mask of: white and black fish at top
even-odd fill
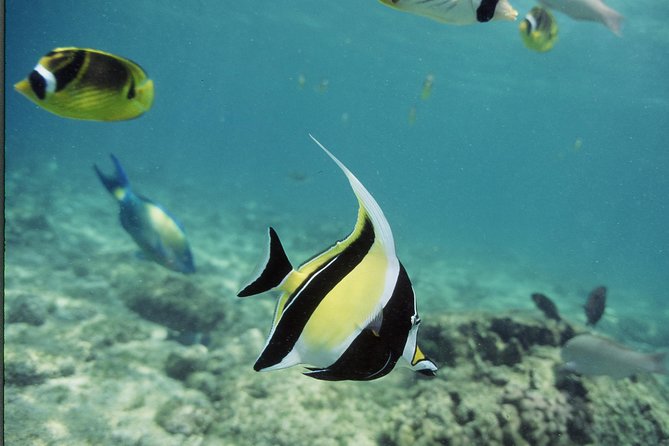
[[[437,367],[418,347],[416,338],[420,320],[416,307],[416,299],[408,274],[396,256],[393,234],[383,213],[376,201],[360,182],[346,167],[312,136],[313,140],[326,152],[345,174],[359,202],[358,218],[353,232],[297,268],[293,268],[274,229],[269,227],[269,247],[268,252],[257,273],[237,295],[244,297],[272,290],[281,291],[267,341],[254,366],[255,371],[277,370],[300,364],[307,366],[306,375],[321,380],[372,380],[384,376],[394,368],[399,359],[403,358],[414,371],[430,376],[435,374]]]
[[[518,13],[507,0],[380,0],[380,2],[394,9],[417,15],[424,16],[443,23],[457,25],[465,25],[500,20],[515,20]]]

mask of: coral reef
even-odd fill
[[[106,205],[71,199],[74,189],[39,204],[57,213],[45,218],[19,199],[9,211],[5,299],[5,444],[83,444],[135,446],[219,445],[289,446],[520,445],[669,445],[669,391],[658,377],[645,375],[616,381],[609,378],[584,378],[560,372],[559,346],[584,328],[543,318],[538,311],[486,313],[445,309],[442,315],[421,300],[423,322],[419,334],[420,347],[441,367],[435,379],[427,379],[400,367],[380,380],[369,382],[322,382],[302,376],[299,367],[267,373],[255,373],[251,367],[263,346],[275,300],[261,296],[240,302],[232,297],[248,268],[238,267],[258,260],[264,226],[252,237],[220,238],[218,226],[225,226],[232,234],[243,234],[251,223],[215,214],[209,233],[201,236],[215,244],[215,255],[197,250],[198,274],[182,276],[133,258],[134,247],[122,230],[102,235],[76,220],[104,212]],[[492,285],[471,283],[487,302],[502,300],[497,309],[527,300],[529,292],[496,276]],[[418,285],[435,300],[454,289],[441,287],[442,271],[425,275]],[[207,345],[175,343],[172,332],[210,335]],[[284,240],[295,258],[302,258],[301,240],[288,237]],[[638,327],[621,320],[620,327],[641,332]],[[658,342],[666,336],[664,328],[658,328]],[[95,262],[81,253],[95,253]],[[471,276],[455,273],[457,280]],[[11,181],[26,181],[24,175]]]
[[[559,366],[559,346],[576,332],[568,323],[537,319],[523,315],[452,314],[427,321],[422,329],[424,348],[438,361],[445,365],[436,381],[417,383],[401,411],[395,411],[387,431],[382,435],[383,443],[396,446],[444,444],[451,445],[486,444],[521,445],[661,444],[669,443],[669,416],[656,410],[669,407],[668,391],[650,375],[635,380],[589,379],[563,373]]]

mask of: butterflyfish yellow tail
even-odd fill
[[[293,270],[293,268],[288,258],[276,232],[272,227],[269,227],[269,242],[265,258],[260,264],[255,273],[249,281],[238,293],[238,297],[245,297],[262,293],[279,287],[284,280],[288,277]]]
[[[369,216],[375,231],[382,242],[389,258],[396,258],[395,251],[395,247],[393,235],[389,224],[379,205],[370,193],[345,165],[341,162],[311,134],[309,134],[310,138],[333,160],[345,174],[359,202],[361,207]]]

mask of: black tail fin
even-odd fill
[[[99,178],[108,191],[113,195],[117,197],[117,191],[127,189],[129,186],[129,182],[126,174],[118,159],[113,154],[109,154],[114,164],[115,170],[113,174],[108,176],[101,172],[97,165],[93,166]]]
[[[265,292],[275,288],[292,272],[293,268],[284,250],[277,234],[274,229],[269,227],[269,245],[265,260],[260,264],[256,273],[246,285],[238,292],[238,297],[245,297]]]

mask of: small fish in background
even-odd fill
[[[294,170],[288,173],[288,178],[296,182],[302,182],[306,181],[309,177],[307,173],[300,171]]]
[[[606,26],[617,36],[621,36],[621,27],[624,17],[619,13],[608,6],[601,0],[539,0],[540,3],[553,10],[561,12],[576,20],[600,22]]]
[[[325,78],[320,81],[320,82],[316,88],[316,91],[322,94],[326,93],[328,91],[330,82],[329,79]]]
[[[416,300],[408,275],[396,256],[393,236],[389,225],[377,202],[353,174],[318,141],[310,135],[345,174],[358,200],[359,206],[357,222],[351,234],[294,270],[274,229],[270,227],[268,252],[256,275],[238,293],[239,298],[275,290],[281,291],[268,339],[254,366],[255,371],[277,370],[300,364],[308,365],[305,375],[322,380],[374,380],[389,373],[400,358],[404,358],[413,371],[433,377],[438,367],[421,352],[416,340],[420,320],[416,308]]]
[[[435,78],[433,74],[428,74],[424,80],[421,92],[421,98],[424,102],[425,101],[429,99],[431,95],[434,82]]]
[[[546,318],[551,319],[558,321],[562,320],[561,319],[557,307],[552,300],[543,294],[539,293],[532,293],[531,297],[535,304],[544,314]]]
[[[154,85],[140,66],[129,60],[103,51],[69,47],[71,48],[57,48],[42,57],[28,77],[15,84],[15,89],[33,102],[48,111],[62,117],[85,120],[104,121],[116,121],[136,118],[150,109],[154,98]]]
[[[507,0],[380,0],[380,2],[394,9],[430,18],[443,23],[458,25],[465,25],[494,20],[507,20],[512,21],[516,19],[518,13]]]
[[[639,373],[655,373],[666,374],[665,362],[667,356],[667,352],[648,354],[635,351],[608,339],[588,334],[582,334],[572,338],[562,347],[561,354],[565,370],[588,376],[606,375],[616,379],[624,378]]]
[[[111,175],[104,175],[95,164],[94,169],[103,184],[119,203],[120,207],[119,215],[122,226],[128,232],[147,258],[171,270],[186,274],[195,273],[195,268],[193,258],[188,241],[182,226],[159,205],[146,198],[136,194],[132,190],[124,170],[116,157],[111,155],[116,171]]]
[[[298,85],[300,89],[304,89],[304,86],[305,88],[307,82],[306,78],[303,74],[299,74],[298,78],[297,79]]]
[[[603,286],[600,286],[591,291],[588,297],[586,304],[584,305],[584,309],[587,320],[587,325],[593,326],[601,319],[606,307],[606,302],[607,288]]]
[[[417,117],[417,109],[416,105],[414,105],[409,109],[408,116],[408,121],[409,125],[411,125],[415,124]]]
[[[533,7],[531,10],[519,24],[519,29],[521,38],[526,47],[537,52],[546,52],[553,48],[558,38],[558,26],[552,14],[548,10],[541,7]]]

